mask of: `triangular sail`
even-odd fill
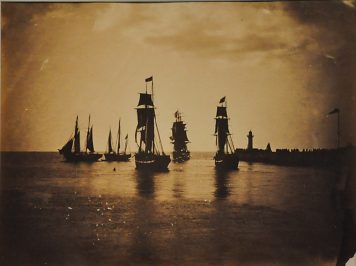
[[[112,139],[111,130],[109,131],[108,142],[108,153],[112,153],[113,152],[112,143]]]
[[[80,153],[80,133],[78,125],[78,117],[77,115],[75,127],[74,140],[74,152],[76,153]]]
[[[94,148],[93,139],[93,125],[90,129],[89,135],[87,143],[87,149],[91,152],[95,152]]]
[[[74,139],[72,137],[59,151],[60,154],[67,154],[71,152],[73,144]]]
[[[117,154],[119,154],[120,147],[121,141],[121,120],[119,120],[118,132],[117,141]]]

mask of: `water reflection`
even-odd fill
[[[185,189],[185,185],[181,177],[180,179],[179,176],[177,176],[174,178],[173,193],[174,198],[179,199],[183,198],[184,191]]]
[[[136,183],[136,187],[138,195],[145,198],[154,198],[155,187],[154,178],[154,174],[153,172],[145,171],[135,171]]]
[[[133,218],[132,222],[130,226],[130,230],[132,233],[130,252],[131,254],[131,260],[136,264],[143,261],[148,262],[157,260],[158,254],[157,250],[157,246],[153,239],[154,237],[154,228],[157,223],[156,218],[157,217],[155,204],[155,200],[147,200],[147,198],[152,197],[154,192],[153,185],[153,175],[145,176],[139,175],[138,179],[138,187],[141,186],[141,189],[137,189],[141,197],[136,199],[132,212]]]
[[[231,194],[230,187],[230,172],[226,171],[215,171],[215,189],[216,187],[214,194],[217,199],[225,199]]]

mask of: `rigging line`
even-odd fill
[[[156,115],[154,113],[154,118],[157,131],[160,144],[162,151],[163,156],[165,153],[164,152],[162,143],[160,135],[158,128]]]
[[[229,139],[227,138],[228,149],[229,147],[230,149],[231,152],[232,150]]]
[[[234,152],[235,149],[234,144],[232,139],[231,134],[229,135],[231,142],[231,144]]]

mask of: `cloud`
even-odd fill
[[[356,79],[354,74],[356,71],[356,53],[355,49],[356,37],[356,28],[352,25],[356,25],[356,10],[349,6],[354,4],[349,1],[338,2],[334,1],[321,3],[319,2],[290,2],[285,4],[286,11],[299,23],[313,29],[313,36],[321,48],[314,50],[314,53],[309,55],[310,64],[317,68],[319,72],[313,72],[314,77],[310,85],[320,89],[316,91],[319,94],[323,93],[327,98],[328,108],[340,107],[342,114],[342,132],[344,144],[351,142],[352,137],[355,144],[355,128],[352,129],[355,113],[355,101]]]
[[[239,3],[234,4],[224,5],[220,9],[218,4],[214,13],[207,12],[196,13],[196,16],[183,10],[178,10],[180,21],[171,20],[169,30],[165,31],[158,31],[144,37],[144,41],[149,44],[169,49],[181,53],[189,53],[194,55],[213,59],[222,57],[228,60],[233,60],[247,58],[258,55],[262,58],[269,58],[273,55],[278,56],[287,54],[296,49],[307,42],[306,38],[299,33],[304,30],[300,28],[292,20],[277,8],[278,4],[266,4],[262,3],[256,6]],[[251,21],[250,17],[257,17]],[[256,16],[257,11],[260,15]]]

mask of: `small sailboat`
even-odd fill
[[[112,137],[111,130],[110,128],[108,139],[108,148],[106,153],[104,154],[106,162],[107,161],[129,161],[129,160],[131,156],[130,152],[129,154],[126,153],[128,142],[128,135],[126,135],[125,140],[125,145],[124,150],[121,154],[120,152],[121,142],[121,122],[119,119],[119,123],[117,137],[117,148],[115,152],[112,145]]]
[[[182,162],[186,161],[190,159],[190,152],[187,148],[187,143],[189,143],[189,141],[187,135],[186,125],[182,120],[181,114],[178,110],[175,112],[175,116],[176,120],[173,124],[172,129],[172,136],[169,138],[172,140],[172,144],[174,145],[173,157],[173,161],[176,162]]]
[[[238,155],[236,150],[235,150],[229,129],[228,121],[227,108],[225,97],[222,97],[219,102],[220,106],[217,106],[217,111],[215,119],[216,120],[215,127],[216,144],[218,149],[214,157],[216,169],[224,169],[226,170],[237,169],[239,161]]]
[[[85,152],[81,151],[80,144],[80,132],[78,124],[78,115],[76,118],[74,136],[70,138],[67,142],[62,148],[58,150],[60,154],[64,156],[65,160],[71,162],[78,162],[82,161],[89,162],[93,162],[99,160],[102,156],[102,154],[95,152],[94,148],[93,137],[93,127],[90,123],[90,114],[89,119],[87,133],[86,143],[86,147]]]
[[[146,85],[146,93],[140,93],[139,103],[136,109],[137,111],[137,117],[138,121],[135,134],[135,141],[138,146],[138,151],[135,155],[135,160],[136,168],[139,169],[153,170],[154,171],[167,170],[170,162],[171,161],[170,156],[164,153],[162,144],[160,136],[158,129],[157,122],[155,114],[155,107],[153,101],[153,77],[145,79]],[[147,82],[151,82],[151,94],[147,93]],[[137,139],[137,132],[140,136],[139,142]],[[158,140],[155,138],[158,137]]]

